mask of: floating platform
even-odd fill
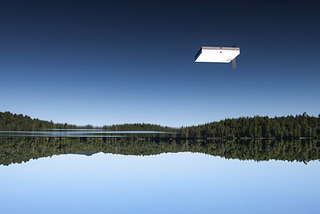
[[[211,47],[203,46],[198,52],[195,57],[195,62],[209,62],[224,63],[228,63],[235,59],[240,53],[240,48],[236,47]]]

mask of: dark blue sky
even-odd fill
[[[1,99],[0,111],[26,114],[35,118],[82,125],[88,124],[97,125],[143,122],[171,126],[195,125],[227,118],[258,115],[271,117],[301,114],[305,112],[316,117],[319,113],[320,97],[319,39],[320,35],[320,1],[211,1],[150,1],[23,1],[0,1],[0,49]],[[232,46],[234,43],[240,48],[241,53],[237,58],[237,68],[233,70],[231,64],[203,63],[194,63],[194,57],[201,46]]]

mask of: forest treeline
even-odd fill
[[[0,131],[30,131],[48,129],[70,129],[79,128],[75,125],[73,125],[65,123],[64,124],[60,123],[54,123],[51,121],[46,121],[37,119],[33,119],[26,115],[9,113],[11,112],[8,111],[4,112],[0,112]]]
[[[133,124],[114,125],[99,127],[95,127],[91,125],[83,126],[78,126],[65,123],[66,124],[55,123],[36,119],[32,119],[28,116],[19,115],[8,112],[0,112],[0,131],[21,131],[51,129],[68,129],[85,128],[89,129],[94,128],[100,128],[115,131],[157,131],[172,132],[174,137],[193,139],[197,138],[200,139],[216,139],[255,138],[280,139],[305,138],[315,138],[319,139],[320,135],[320,114],[316,117],[307,115],[306,112],[301,115],[291,116],[293,115],[287,116],[270,118],[266,116],[242,117],[222,120],[218,122],[213,122],[195,126],[175,128],[160,125],[139,123]]]
[[[259,138],[278,139],[307,138],[315,138],[319,139],[320,133],[320,113],[317,117],[309,116],[306,112],[301,115],[269,118],[268,116],[243,117],[235,119],[227,119],[202,125],[181,128],[182,135],[189,137],[195,138],[199,137],[204,138],[214,138],[218,137],[223,138]]]
[[[29,161],[31,159],[37,159],[42,157],[46,157],[63,154],[80,154],[91,155],[98,152],[127,155],[137,155],[141,156],[150,155],[155,155],[163,153],[190,152],[194,152],[223,157],[227,159],[252,160],[258,161],[277,160],[281,160],[302,162],[306,163],[313,160],[319,160],[320,156],[320,140],[225,140],[221,140],[185,139],[181,140],[167,139],[159,139],[151,141],[137,140],[132,140],[125,138],[76,138],[78,139],[68,138],[61,139],[55,138],[0,138],[0,165],[9,165],[13,163],[20,163]]]

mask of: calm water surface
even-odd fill
[[[34,159],[21,163],[13,163],[6,166],[0,164],[0,186],[1,192],[0,213],[161,213],[318,213],[318,203],[320,188],[319,180],[320,174],[320,164],[318,160],[310,161],[306,164],[302,162],[274,161],[276,160],[261,161],[230,159],[194,152],[165,153],[145,156],[112,154],[99,152],[89,156],[81,154],[62,154]]]
[[[168,135],[168,136],[172,134],[171,132],[153,131],[111,131],[100,129],[50,129],[48,130],[26,131],[0,131],[0,137],[66,137],[70,138],[81,137],[88,137],[92,138],[95,137],[99,138],[104,137],[130,137],[130,135],[135,134],[164,134]]]

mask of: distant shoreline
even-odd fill
[[[93,129],[123,132],[124,131],[134,131],[141,132],[145,131],[158,132],[171,132],[172,134],[166,136],[166,133],[132,134],[126,134],[130,137],[131,136],[137,138],[146,136],[155,138],[169,136],[173,138],[179,137],[189,139],[197,138],[206,139],[319,139],[320,135],[320,113],[318,117],[310,116],[305,112],[301,115],[269,118],[268,116],[242,117],[222,120],[218,122],[207,123],[202,125],[174,128],[152,124],[146,124],[142,123],[114,125],[98,127],[95,127],[91,125],[83,126],[78,126],[65,123],[63,124],[46,121],[37,119],[33,119],[28,116],[13,114],[9,112],[0,112],[0,131],[40,131],[46,129],[51,130],[62,131],[67,129],[71,129],[75,130],[80,129],[95,130]]]

